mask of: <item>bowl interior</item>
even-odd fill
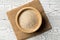
[[[20,30],[26,33],[31,33],[37,31],[40,27],[42,23],[42,18],[40,12],[36,9],[31,7],[28,7],[24,8],[18,11],[16,18],[17,20],[16,19],[17,23],[17,24]]]

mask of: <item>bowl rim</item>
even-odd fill
[[[15,21],[17,26],[21,31],[25,33],[32,33],[36,31],[41,27],[41,24],[42,24],[42,16],[41,13],[36,8],[33,7],[25,7],[19,10],[16,15]],[[30,9],[35,10],[38,15],[38,16],[40,16],[38,17],[40,21],[39,22],[38,26],[34,29],[32,31],[28,31],[28,30],[27,31],[22,29],[18,22],[19,19],[18,17],[21,15],[21,12],[25,11],[25,10],[27,10],[27,9],[30,10]],[[39,17],[40,17],[40,18]]]

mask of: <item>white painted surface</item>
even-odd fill
[[[31,38],[27,39],[28,40],[60,40],[60,0],[40,0],[45,11],[47,16],[48,16],[48,18],[52,26],[52,29],[44,33]],[[7,17],[6,13],[7,11],[19,6],[23,5],[33,0],[0,0],[0,40],[16,40],[16,37],[13,30],[11,25]]]

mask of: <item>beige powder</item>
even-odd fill
[[[23,12],[19,18],[19,23],[22,28],[27,29],[31,29],[35,27],[38,22],[38,20],[36,12],[33,10],[27,10]]]

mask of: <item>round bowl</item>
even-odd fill
[[[19,29],[20,30],[25,33],[32,33],[38,30],[41,26],[42,22],[42,18],[41,14],[36,8],[30,7],[25,7],[21,9],[17,12],[16,17],[16,21],[15,19],[16,24]]]

